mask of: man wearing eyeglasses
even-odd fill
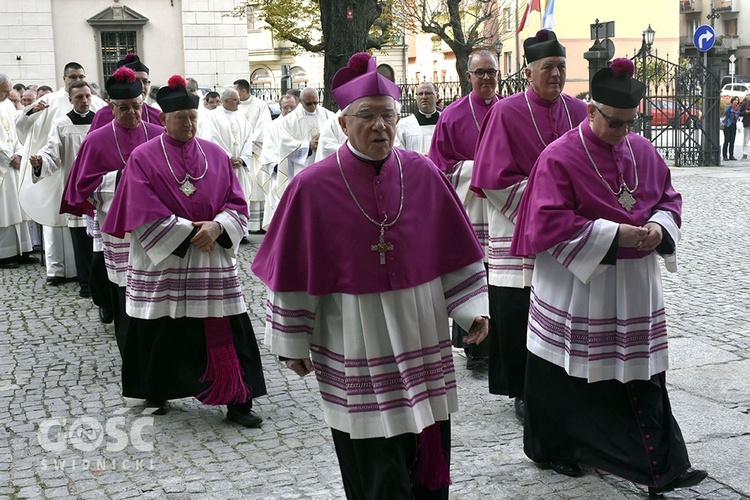
[[[26,107],[16,121],[19,139],[24,145],[22,156],[19,197],[22,208],[33,220],[42,225],[47,281],[49,285],[56,286],[77,275],[71,237],[66,216],[60,214],[60,202],[65,184],[62,179],[63,171],[59,170],[35,183],[32,174],[33,166],[29,159],[46,146],[55,120],[66,115],[73,109],[68,90],[73,82],[86,80],[85,69],[77,62],[70,62],[64,66],[63,77],[63,86],[55,92],[45,95]],[[92,95],[89,109],[95,112],[107,104],[101,99]]]
[[[281,197],[289,182],[290,168],[288,159],[279,159],[279,132],[283,119],[297,108],[299,103],[297,97],[292,94],[286,94],[278,101],[281,113],[279,117],[273,121],[266,132],[261,155],[261,165],[266,174],[270,177],[269,188],[266,198],[263,216],[263,229],[266,230],[270,224]]]
[[[489,112],[478,143],[472,181],[472,190],[488,199],[489,227],[489,249],[488,276],[493,322],[489,343],[489,393],[513,397],[516,418],[522,422],[524,418],[524,381],[527,352],[526,345],[526,333],[533,260],[510,256],[509,252],[518,206],[530,172],[539,155],[549,144],[586,118],[586,105],[580,100],[563,93],[566,80],[566,52],[553,31],[541,30],[533,37],[527,38],[523,44],[527,65],[524,71],[531,87],[503,100]]]
[[[477,196],[469,189],[474,165],[475,152],[481,126],[491,107],[502,98],[496,93],[499,75],[497,58],[494,53],[486,50],[480,50],[471,54],[468,61],[468,70],[466,74],[472,86],[471,93],[454,102],[440,114],[429,151],[429,157],[450,179],[465,207],[480,242],[485,250],[486,256],[488,246],[487,203],[485,199]],[[467,368],[473,370],[486,370],[488,361],[488,341],[480,345],[466,345]],[[461,347],[462,333],[455,324],[453,338],[455,347]]]
[[[334,114],[319,104],[318,91],[309,87],[301,90],[299,106],[282,120],[279,132],[279,158],[288,160],[291,168],[289,174],[290,180],[303,169],[315,162],[316,152],[318,145],[320,133],[328,119],[333,118]]]
[[[334,153],[292,179],[251,268],[269,288],[266,342],[272,353],[285,357],[287,366],[301,376],[314,372],[322,395],[325,420],[330,427],[348,499],[448,499],[450,450],[450,414],[457,410],[456,378],[448,330],[449,315],[468,331],[466,343],[481,342],[487,332],[485,281],[482,251],[459,200],[445,177],[422,154],[393,147],[397,117],[396,101],[400,95],[399,87],[377,72],[376,60],[361,52],[334,76],[332,93],[342,111],[339,122],[348,140]]]
[[[418,152],[427,155],[434,132],[440,113],[436,108],[438,98],[436,85],[425,81],[416,88],[415,97],[417,108],[414,113],[398,121],[396,132],[397,145],[405,149]]]
[[[99,231],[108,210],[117,185],[119,174],[133,150],[150,139],[157,137],[164,131],[163,127],[142,121],[143,94],[141,82],[137,81],[133,70],[123,65],[106,82],[105,87],[110,98],[110,106],[114,119],[101,128],[89,132],[83,142],[73,163],[59,210],[65,213],[76,215],[87,215],[95,217],[96,223],[92,224],[93,250],[91,273],[92,298],[99,309],[99,318],[104,323],[114,322],[115,333],[118,345],[122,350],[128,318],[125,313],[125,287],[130,242],[129,237],[117,238]]]
[[[573,471],[580,463],[649,487],[649,493],[656,494],[698,484],[708,475],[705,471],[691,469],[684,438],[672,414],[665,378],[668,361],[666,317],[661,281],[660,255],[664,257],[668,271],[676,271],[676,251],[681,225],[681,197],[671,185],[669,168],[649,140],[631,132],[638,120],[638,107],[644,92],[644,84],[633,78],[634,65],[628,58],[619,58],[593,76],[586,119],[543,151],[529,177],[518,215],[510,254],[536,257],[529,316],[524,451],[535,462],[569,463]]]
[[[146,102],[150,86],[149,73],[149,69],[140,59],[135,53],[129,53],[121,60],[117,62],[117,68],[123,67],[127,67],[133,70],[135,74],[136,81],[142,85],[141,92],[143,97],[143,101],[141,105],[141,119],[148,123],[152,123],[156,125],[161,125],[159,118],[159,110]],[[115,118],[110,107],[104,107],[96,113],[90,132],[110,123]]]

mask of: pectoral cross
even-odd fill
[[[379,252],[380,256],[380,264],[385,266],[385,255],[387,251],[393,251],[394,248],[392,244],[385,242],[384,237],[384,227],[381,225],[379,240],[377,244],[371,246],[371,250]]]

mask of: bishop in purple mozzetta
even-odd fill
[[[523,394],[527,352],[526,347],[526,334],[533,259],[511,256],[509,252],[518,206],[530,172],[541,152],[556,139],[583,121],[586,116],[586,104],[580,100],[563,93],[566,80],[566,52],[553,31],[541,30],[533,37],[527,38],[523,43],[526,62],[525,74],[530,84],[529,88],[500,101],[491,108],[482,128],[478,142],[470,188],[480,196],[487,198],[489,231],[488,271],[489,293],[493,329],[488,339],[489,353],[489,392],[515,398],[514,404],[517,418],[522,422],[524,418]]]
[[[695,485],[706,477],[706,471],[692,469],[682,434],[671,410],[665,377],[668,366],[668,349],[666,315],[661,283],[661,256],[668,271],[676,271],[676,252],[680,234],[682,199],[672,187],[669,168],[649,141],[631,131],[639,120],[638,108],[645,86],[633,77],[632,61],[622,57],[593,76],[586,120],[544,149],[532,171],[519,208],[510,254],[536,257],[531,293],[527,341],[529,352],[526,373],[526,417],[524,431],[524,451],[533,461],[586,465],[649,487],[652,494]]]
[[[457,195],[444,175],[422,154],[393,148],[399,88],[377,72],[376,60],[359,52],[334,76],[332,93],[342,111],[339,122],[348,139],[335,153],[297,174],[286,190],[251,268],[269,288],[266,340],[272,352],[285,358],[288,366],[302,376],[314,370],[319,384],[326,422],[331,427],[347,498],[448,498],[450,433],[450,414],[457,410],[456,380],[447,318],[451,317],[468,331],[466,343],[481,342],[488,329],[485,269],[482,250]]]
[[[145,399],[156,414],[167,412],[167,400],[194,396],[209,405],[227,404],[227,419],[248,427],[260,427],[262,419],[251,410],[253,399],[266,393],[259,352],[242,293],[235,255],[247,224],[247,203],[227,155],[218,145],[196,138],[198,97],[187,92],[184,78],[175,74],[157,95],[166,131],[141,146],[130,155],[103,225],[102,232],[121,238],[129,232],[131,239],[126,288],[126,312],[130,318],[123,353],[123,395],[128,397]]]

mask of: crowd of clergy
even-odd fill
[[[499,64],[494,52],[479,49],[469,57],[467,76],[473,90],[440,112],[436,85],[425,81],[415,89],[416,108],[402,114],[399,87],[378,72],[375,58],[360,52],[335,74],[331,90],[339,112],[324,109],[317,90],[309,87],[280,98],[280,118],[273,120],[266,103],[253,95],[247,79],[199,97],[196,81],[175,74],[148,105],[149,67],[134,53],[122,59],[102,90],[86,80],[85,69],[73,61],[65,66],[60,90],[19,87],[0,73],[0,268],[39,263],[31,254],[35,244],[42,246],[48,286],[77,280],[81,297],[92,297],[102,323],[112,323],[122,363],[122,395],[140,399],[155,416],[169,413],[169,401],[193,396],[206,405],[225,405],[228,421],[250,428],[261,428],[263,418],[253,410],[253,400],[267,394],[260,353],[239,279],[237,256],[250,233],[265,234],[251,269],[268,288],[265,342],[273,355],[300,376],[315,373],[348,499],[447,499],[450,480],[450,415],[459,409],[453,347],[464,348],[467,369],[488,371],[488,392],[513,398],[516,417],[524,430],[524,452],[535,465],[575,478],[597,469],[646,486],[651,495],[699,484],[708,474],[692,467],[667,394],[668,344],[660,265],[674,273],[681,226],[681,198],[671,185],[669,169],[650,142],[633,133],[644,88],[628,59],[617,59],[593,77],[588,103],[565,94],[566,50],[552,31],[543,30],[523,43],[529,89],[504,98],[498,94]]]

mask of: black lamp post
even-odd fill
[[[642,32],[642,45],[640,51],[642,66],[642,75],[643,82],[648,90],[647,69],[647,56],[650,52],[652,46],[654,42],[655,32],[649,24],[648,28]],[[652,118],[648,99],[646,97],[643,108],[644,109],[643,122],[644,137],[650,140],[651,138],[651,122]]]

